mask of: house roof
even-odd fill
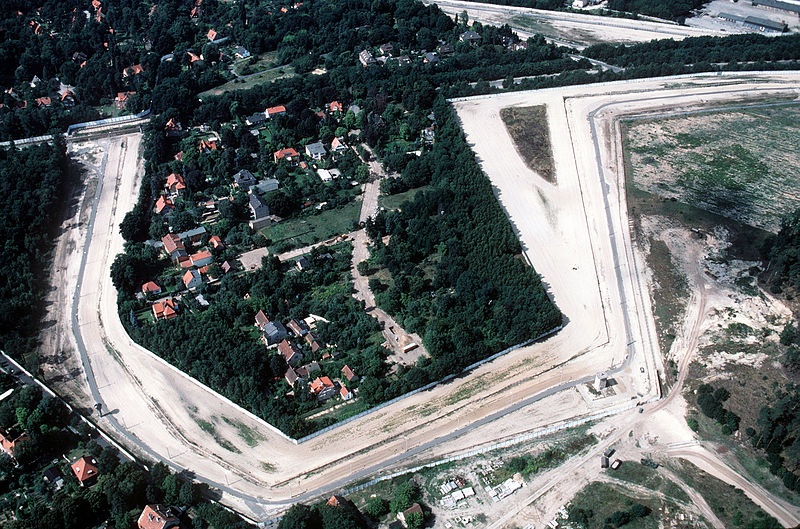
[[[214,41],[216,38],[218,34],[217,33],[214,29],[210,29],[207,33],[206,36],[210,41]]]
[[[140,64],[136,64],[128,67],[124,69],[123,74],[123,75],[127,77],[127,76],[136,75],[141,73],[144,71],[142,65]]]
[[[298,152],[293,148],[285,148],[280,150],[279,150],[274,153],[274,157],[277,159],[282,159],[285,157],[295,157],[299,156]]]
[[[349,366],[345,365],[342,369],[343,374],[347,379],[349,381],[353,380],[356,376]]]
[[[170,189],[174,186],[178,190],[186,188],[185,182],[182,176],[176,173],[171,173],[167,178],[165,186]]]
[[[194,280],[202,277],[199,271],[191,269],[192,270],[187,270],[184,274],[182,278],[185,285],[188,289],[190,283]]]
[[[159,197],[156,203],[156,212],[160,214],[166,209],[171,209],[175,206],[170,199],[163,195]]]
[[[303,335],[307,333],[310,329],[304,320],[293,319],[289,321],[288,326],[295,334],[299,335]]]
[[[266,115],[269,116],[277,114],[281,114],[286,112],[286,109],[284,105],[280,105],[276,106],[270,107],[266,109]]]
[[[136,94],[136,92],[134,91],[128,91],[124,92],[118,92],[116,99],[117,101],[121,102],[125,102],[132,95]]]
[[[219,236],[214,235],[209,238],[209,242],[211,243],[214,248],[224,247],[225,246],[223,242]]]
[[[145,506],[137,522],[139,529],[167,529],[179,526],[180,522],[178,518],[174,515],[170,509],[163,505],[159,504],[151,504]]]
[[[210,251],[206,249],[199,251],[192,255],[191,256],[192,261],[199,261],[204,259],[208,259],[212,257],[212,255]]]
[[[243,169],[234,174],[234,182],[237,186],[244,185],[254,185],[257,181],[254,176],[248,169]]]
[[[337,150],[341,148],[345,148],[347,147],[345,143],[344,144],[344,139],[340,137],[336,137],[332,140],[331,145],[331,149],[333,150]]]
[[[342,496],[338,495],[334,495],[326,502],[326,506],[337,507],[348,503],[348,500]]]
[[[14,457],[14,453],[17,443],[30,439],[25,431],[14,427],[12,428],[8,430],[0,429],[0,448],[8,454],[9,456]]]
[[[170,296],[153,304],[152,308],[155,318],[169,319],[177,315],[176,310],[176,303]]]
[[[416,503],[413,503],[411,507],[403,512],[404,517],[414,513],[417,513],[421,515],[423,514],[423,512],[419,504],[415,502]]]
[[[340,389],[340,395],[342,398],[346,398],[351,394],[349,390],[345,387],[347,386],[342,385]]]
[[[287,362],[299,352],[298,348],[292,343],[285,339],[278,344],[278,350],[284,357]]]
[[[337,101],[333,101],[329,103],[329,111],[334,112],[342,112],[343,110],[343,105],[341,102]]]
[[[149,293],[160,292],[161,288],[153,281],[150,281],[142,285],[142,291],[145,293]]]
[[[72,463],[71,467],[78,480],[82,483],[87,480],[96,477],[99,473],[99,472],[96,466],[97,462],[94,457],[83,457]]]
[[[262,310],[260,310],[256,313],[255,318],[255,324],[260,327],[263,327],[270,323],[270,320]]]
[[[288,384],[292,386],[293,386],[296,381],[300,378],[295,370],[291,367],[289,367],[285,373],[284,377]]]
[[[326,388],[331,388],[335,387],[329,377],[326,376],[322,377],[317,377],[312,383],[310,387],[311,391],[315,393],[319,393]]]
[[[37,105],[42,106],[50,106],[51,104],[51,98],[49,97],[41,97],[36,99],[36,101]]]
[[[315,143],[310,143],[306,145],[306,149],[309,155],[313,156],[316,155],[326,155],[326,150],[324,146],[321,142],[313,142]]]
[[[164,236],[161,240],[167,253],[172,253],[176,250],[180,249],[184,249],[184,245],[182,241],[179,236],[173,233],[171,233]]]

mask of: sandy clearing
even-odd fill
[[[438,438],[442,442],[429,450],[431,457],[460,450],[518,431],[522,423],[529,429],[587,411],[588,405],[577,406],[575,399],[560,396],[501,417],[476,429],[468,426],[563,381],[581,378],[622,362],[628,350],[634,355],[627,371],[617,375],[630,389],[627,398],[654,394],[653,375],[658,363],[651,338],[647,338],[649,302],[644,288],[633,283],[635,262],[629,255],[627,221],[617,187],[599,182],[587,114],[603,102],[629,98],[646,99],[677,80],[670,78],[641,82],[615,83],[524,93],[459,103],[457,108],[466,130],[515,225],[529,258],[547,283],[554,298],[569,320],[564,330],[544,342],[515,351],[451,383],[411,397],[297,446],[132,343],[117,316],[114,290],[107,272],[110,261],[123,245],[116,225],[136,201],[141,165],[132,154],[138,149],[139,136],[125,136],[126,149],[112,139],[80,306],[79,319],[101,395],[118,422],[158,455],[230,490],[222,496],[225,502],[262,520],[275,510],[273,503],[324,492],[352,480],[396,467],[405,453]],[[559,181],[556,187],[537,180],[519,159],[497,114],[500,107],[541,101],[552,106],[551,129]],[[691,99],[720,89],[712,85],[756,84],[750,76],[702,76],[681,80],[689,89],[671,91]],[[241,453],[228,452],[198,426],[195,417],[216,418],[217,434],[236,447]],[[221,417],[246,424],[264,438],[256,447],[249,447]],[[623,317],[627,310],[642,323],[627,331],[638,338],[629,346]],[[773,74],[778,88],[797,82],[797,74]],[[613,262],[614,248],[631,263],[620,266],[621,286]],[[104,338],[119,353],[118,360],[105,346]],[[590,102],[574,98],[587,92],[594,96]],[[275,465],[273,473],[264,469],[259,462]],[[606,194],[610,205],[610,223],[604,203]],[[488,139],[480,136],[484,130],[492,131]],[[580,148],[573,157],[571,143]]]

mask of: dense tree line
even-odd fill
[[[65,158],[63,141],[54,145],[44,145],[19,149],[0,150],[0,230],[3,234],[3,243],[0,247],[0,260],[3,264],[3,273],[0,282],[0,340],[3,344],[3,349],[17,357],[29,351],[34,347],[46,284],[45,274],[49,264],[52,234],[59,220],[61,200],[65,193],[67,164]]]
[[[624,67],[645,67],[649,65],[688,65],[704,63],[710,66],[716,63],[756,63],[785,60],[800,60],[800,34],[773,37],[751,33],[717,37],[706,36],[688,38],[681,40],[664,39],[628,45],[596,44],[583,51],[586,56]],[[762,65],[757,64],[744,67],[744,69],[760,69]]]
[[[697,403],[704,415],[717,421],[722,427],[722,431],[726,434],[730,434],[739,429],[740,417],[731,411],[724,408],[724,403],[730,396],[730,392],[726,389],[722,387],[715,389],[709,384],[702,384],[697,391]]]
[[[120,461],[120,454],[113,448],[100,446],[91,439],[90,430],[57,400],[43,395],[37,387],[27,386],[15,391],[0,403],[0,426],[7,428],[16,425],[27,432],[30,438],[15,451],[18,466],[4,454],[0,459],[0,510],[13,512],[15,519],[5,522],[7,529],[76,529],[80,527],[97,527],[107,520],[112,527],[125,528],[135,527],[136,520],[146,504],[157,503],[188,507],[193,510],[193,526],[244,529],[250,526],[240,518],[205,500],[208,490],[176,476],[162,463],[152,465],[149,472],[136,462]],[[100,476],[96,484],[88,487],[80,487],[69,466],[61,457],[66,452],[96,457]],[[55,469],[63,476],[64,486],[56,491],[41,479],[47,469]],[[10,380],[0,377],[0,387],[6,388],[14,383]]]
[[[781,293],[785,288],[792,292],[800,288],[800,210],[799,208],[782,219],[780,230],[777,234],[768,238],[765,242],[762,252],[767,265],[765,274],[768,283],[773,292]]]
[[[664,19],[675,20],[682,24],[686,18],[690,17],[692,11],[699,8],[709,1],[707,0],[677,0],[669,2],[663,2],[656,0],[609,0],[608,7],[613,10],[652,16]]]
[[[790,383],[785,389],[776,389],[774,397],[769,404],[761,408],[755,428],[748,428],[746,433],[750,436],[754,447],[764,451],[771,472],[782,479],[785,486],[791,490],[798,491],[800,486],[800,434],[800,386]]]

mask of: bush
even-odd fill
[[[389,502],[381,497],[374,496],[369,499],[365,508],[365,512],[374,519],[378,519],[382,517],[390,512],[389,507]]]

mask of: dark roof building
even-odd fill
[[[247,190],[251,187],[256,185],[257,181],[253,174],[247,169],[242,169],[234,175],[234,186]]]
[[[744,19],[743,26],[763,31],[782,33],[787,30],[787,25],[782,22],[778,22],[758,17],[749,16]]]

